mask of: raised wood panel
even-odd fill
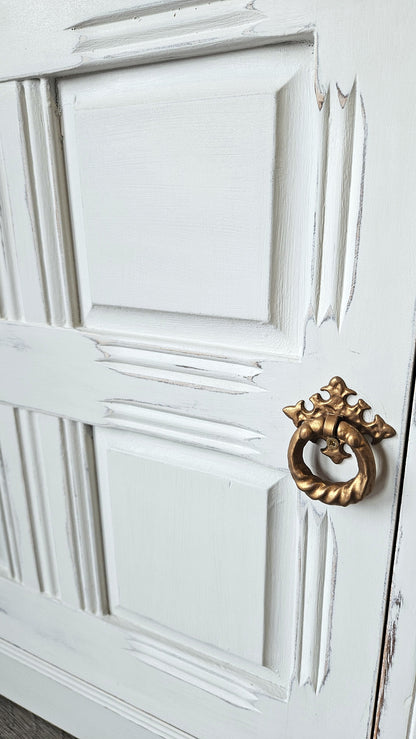
[[[309,682],[318,691],[328,670],[329,640],[332,613],[334,538],[330,519],[313,511],[295,494],[287,474],[213,452],[203,452],[171,442],[155,442],[139,434],[97,429],[95,435],[100,477],[100,518],[103,524],[109,595],[107,619],[117,626],[117,639],[123,639],[129,654],[141,663],[243,709],[255,710],[259,691],[286,701],[296,669],[301,682]],[[94,535],[82,520],[81,508],[88,503],[88,486],[72,482],[72,492],[66,491],[71,544],[65,536],[59,476],[70,466],[76,478],[81,475],[86,453],[79,444],[84,434],[82,425],[20,410],[20,424],[36,425],[36,446],[54,457],[49,469],[40,458],[41,475],[45,475],[42,497],[53,513],[52,535],[58,586],[55,599],[97,613],[90,605],[94,588],[79,575],[74,581],[79,556],[74,537],[84,549],[82,566],[86,577],[91,566],[87,548],[92,547]],[[59,451],[56,430],[60,430],[64,450]],[[311,657],[307,649],[319,644]],[[41,572],[44,582],[45,570],[43,558]],[[131,716],[131,706],[124,713]],[[4,644],[0,651],[8,653]]]
[[[357,83],[346,97],[333,87],[319,110],[314,94],[311,50],[302,44],[283,49],[275,47],[79,78],[59,83],[78,266],[78,287],[75,280],[72,235],[54,82],[43,80],[3,83],[1,89],[0,231],[3,248],[0,255],[1,311],[2,317],[68,326],[79,320],[78,289],[81,295],[83,323],[94,328],[133,333],[153,342],[207,343],[214,347],[299,355],[302,349],[304,324],[312,303],[318,323],[333,314],[340,327],[354,292],[360,232],[366,141],[366,114]],[[157,126],[149,124],[148,114],[162,110]],[[229,139],[220,145],[219,130]],[[200,76],[204,79],[204,98],[200,90]],[[201,110],[202,104],[210,106],[210,113]],[[116,115],[123,110],[121,127]],[[188,120],[188,133],[180,121]],[[266,108],[253,102],[262,99]],[[157,231],[163,227],[168,238]]]
[[[123,431],[95,429],[110,615],[128,632],[129,645],[139,660],[186,682],[241,706],[252,701],[241,681],[251,680],[268,694],[285,700],[295,675],[301,685],[309,684],[316,693],[322,688],[330,666],[332,616],[337,548],[332,522],[328,514],[317,512],[293,491],[292,483],[286,473],[223,455]],[[225,682],[222,670],[230,671]]]
[[[312,60],[309,47],[300,45],[282,50],[278,48],[254,50],[59,81],[59,89],[83,323],[102,328],[145,332],[201,338],[231,345],[240,344],[296,352],[307,299],[305,291],[286,290],[297,273],[297,281],[305,284],[310,262],[313,233],[313,208],[316,187],[317,109],[312,100]],[[290,199],[302,198],[302,223],[284,204]],[[296,264],[287,247],[295,241]]]
[[[125,432],[110,432],[98,430],[96,436],[100,475],[100,489],[109,580],[110,611],[130,620],[145,618],[259,664],[263,662],[266,548],[268,493],[279,475],[241,462],[230,464],[213,454],[194,451],[155,441],[152,449]]]
[[[200,79],[207,61],[172,65],[151,77],[159,77],[153,101],[146,87],[142,91],[141,78],[150,75],[147,69],[138,74],[128,72],[133,93],[116,106],[113,96],[119,82],[109,75],[86,82],[61,85],[64,126],[70,114],[75,119],[68,124],[66,147],[78,248],[87,251],[88,274],[80,270],[84,298],[89,288],[92,304],[266,321],[268,317],[268,271],[271,236],[273,184],[273,153],[275,122],[275,104],[273,92],[247,91],[244,95],[223,82],[226,65],[204,71],[219,86],[217,90],[194,90],[181,66],[190,64],[190,77]],[[79,195],[76,191],[75,177],[79,177]]]

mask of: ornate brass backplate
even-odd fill
[[[289,469],[299,489],[313,499],[329,504],[345,506],[359,501],[370,492],[374,484],[376,473],[374,455],[364,435],[371,435],[373,445],[396,434],[395,430],[377,414],[372,421],[364,421],[363,414],[371,407],[361,398],[352,406],[347,401],[347,397],[358,394],[349,388],[341,377],[335,376],[321,390],[329,393],[329,398],[325,400],[318,392],[310,397],[313,407],[310,411],[306,409],[302,399],[294,406],[287,406],[282,410],[294,423],[297,428],[289,444],[288,455]],[[321,479],[312,473],[303,460],[303,450],[308,441],[316,442],[320,439],[326,440],[326,447],[320,451],[336,464],[340,464],[343,460],[351,455],[345,451],[344,445],[348,444],[356,457],[358,465],[358,474],[348,482],[332,483]]]

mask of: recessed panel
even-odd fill
[[[150,621],[262,665],[264,635],[265,567],[268,483],[261,477],[245,481],[231,473],[221,476],[207,470],[185,465],[183,459],[179,461],[146,458],[132,450],[131,434],[130,448],[123,449],[125,432],[111,432],[109,444],[107,432],[102,431],[99,446],[101,493],[111,612],[131,621]],[[202,453],[195,451],[197,464]]]
[[[262,49],[92,75],[60,82],[63,126],[80,293],[84,321],[94,306],[238,319],[267,323],[270,317],[270,271],[274,226],[274,196],[276,160],[277,92],[294,71],[294,57],[273,49]]]

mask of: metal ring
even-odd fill
[[[375,480],[376,470],[374,457],[370,446],[360,431],[344,420],[340,420],[336,429],[336,438],[342,443],[348,444],[356,457],[358,468],[357,476],[343,483],[325,481],[313,474],[303,459],[303,449],[309,441],[316,442],[319,438],[326,439],[328,434],[324,432],[325,417],[322,417],[303,421],[292,436],[289,446],[288,453],[289,468],[298,488],[307,494],[311,498],[329,504],[345,506],[349,504],[358,502],[371,491]]]

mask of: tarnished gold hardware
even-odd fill
[[[396,434],[395,430],[378,415],[368,422],[363,419],[364,411],[370,409],[369,405],[360,398],[354,406],[347,402],[347,397],[358,394],[347,387],[343,379],[337,376],[331,379],[328,385],[320,389],[329,393],[329,398],[325,401],[318,392],[310,397],[313,407],[309,412],[301,399],[295,406],[287,406],[282,410],[294,423],[297,428],[290,441],[288,452],[289,468],[298,488],[315,500],[319,500],[325,503],[344,506],[358,502],[371,491],[375,480],[376,472],[375,462],[372,450],[363,434],[371,435],[373,445]],[[303,450],[308,441],[316,442],[320,439],[326,440],[326,447],[320,451],[337,465],[351,455],[345,451],[344,444],[348,444],[356,457],[358,468],[357,476],[346,482],[334,483],[323,480],[313,474],[303,459]]]

